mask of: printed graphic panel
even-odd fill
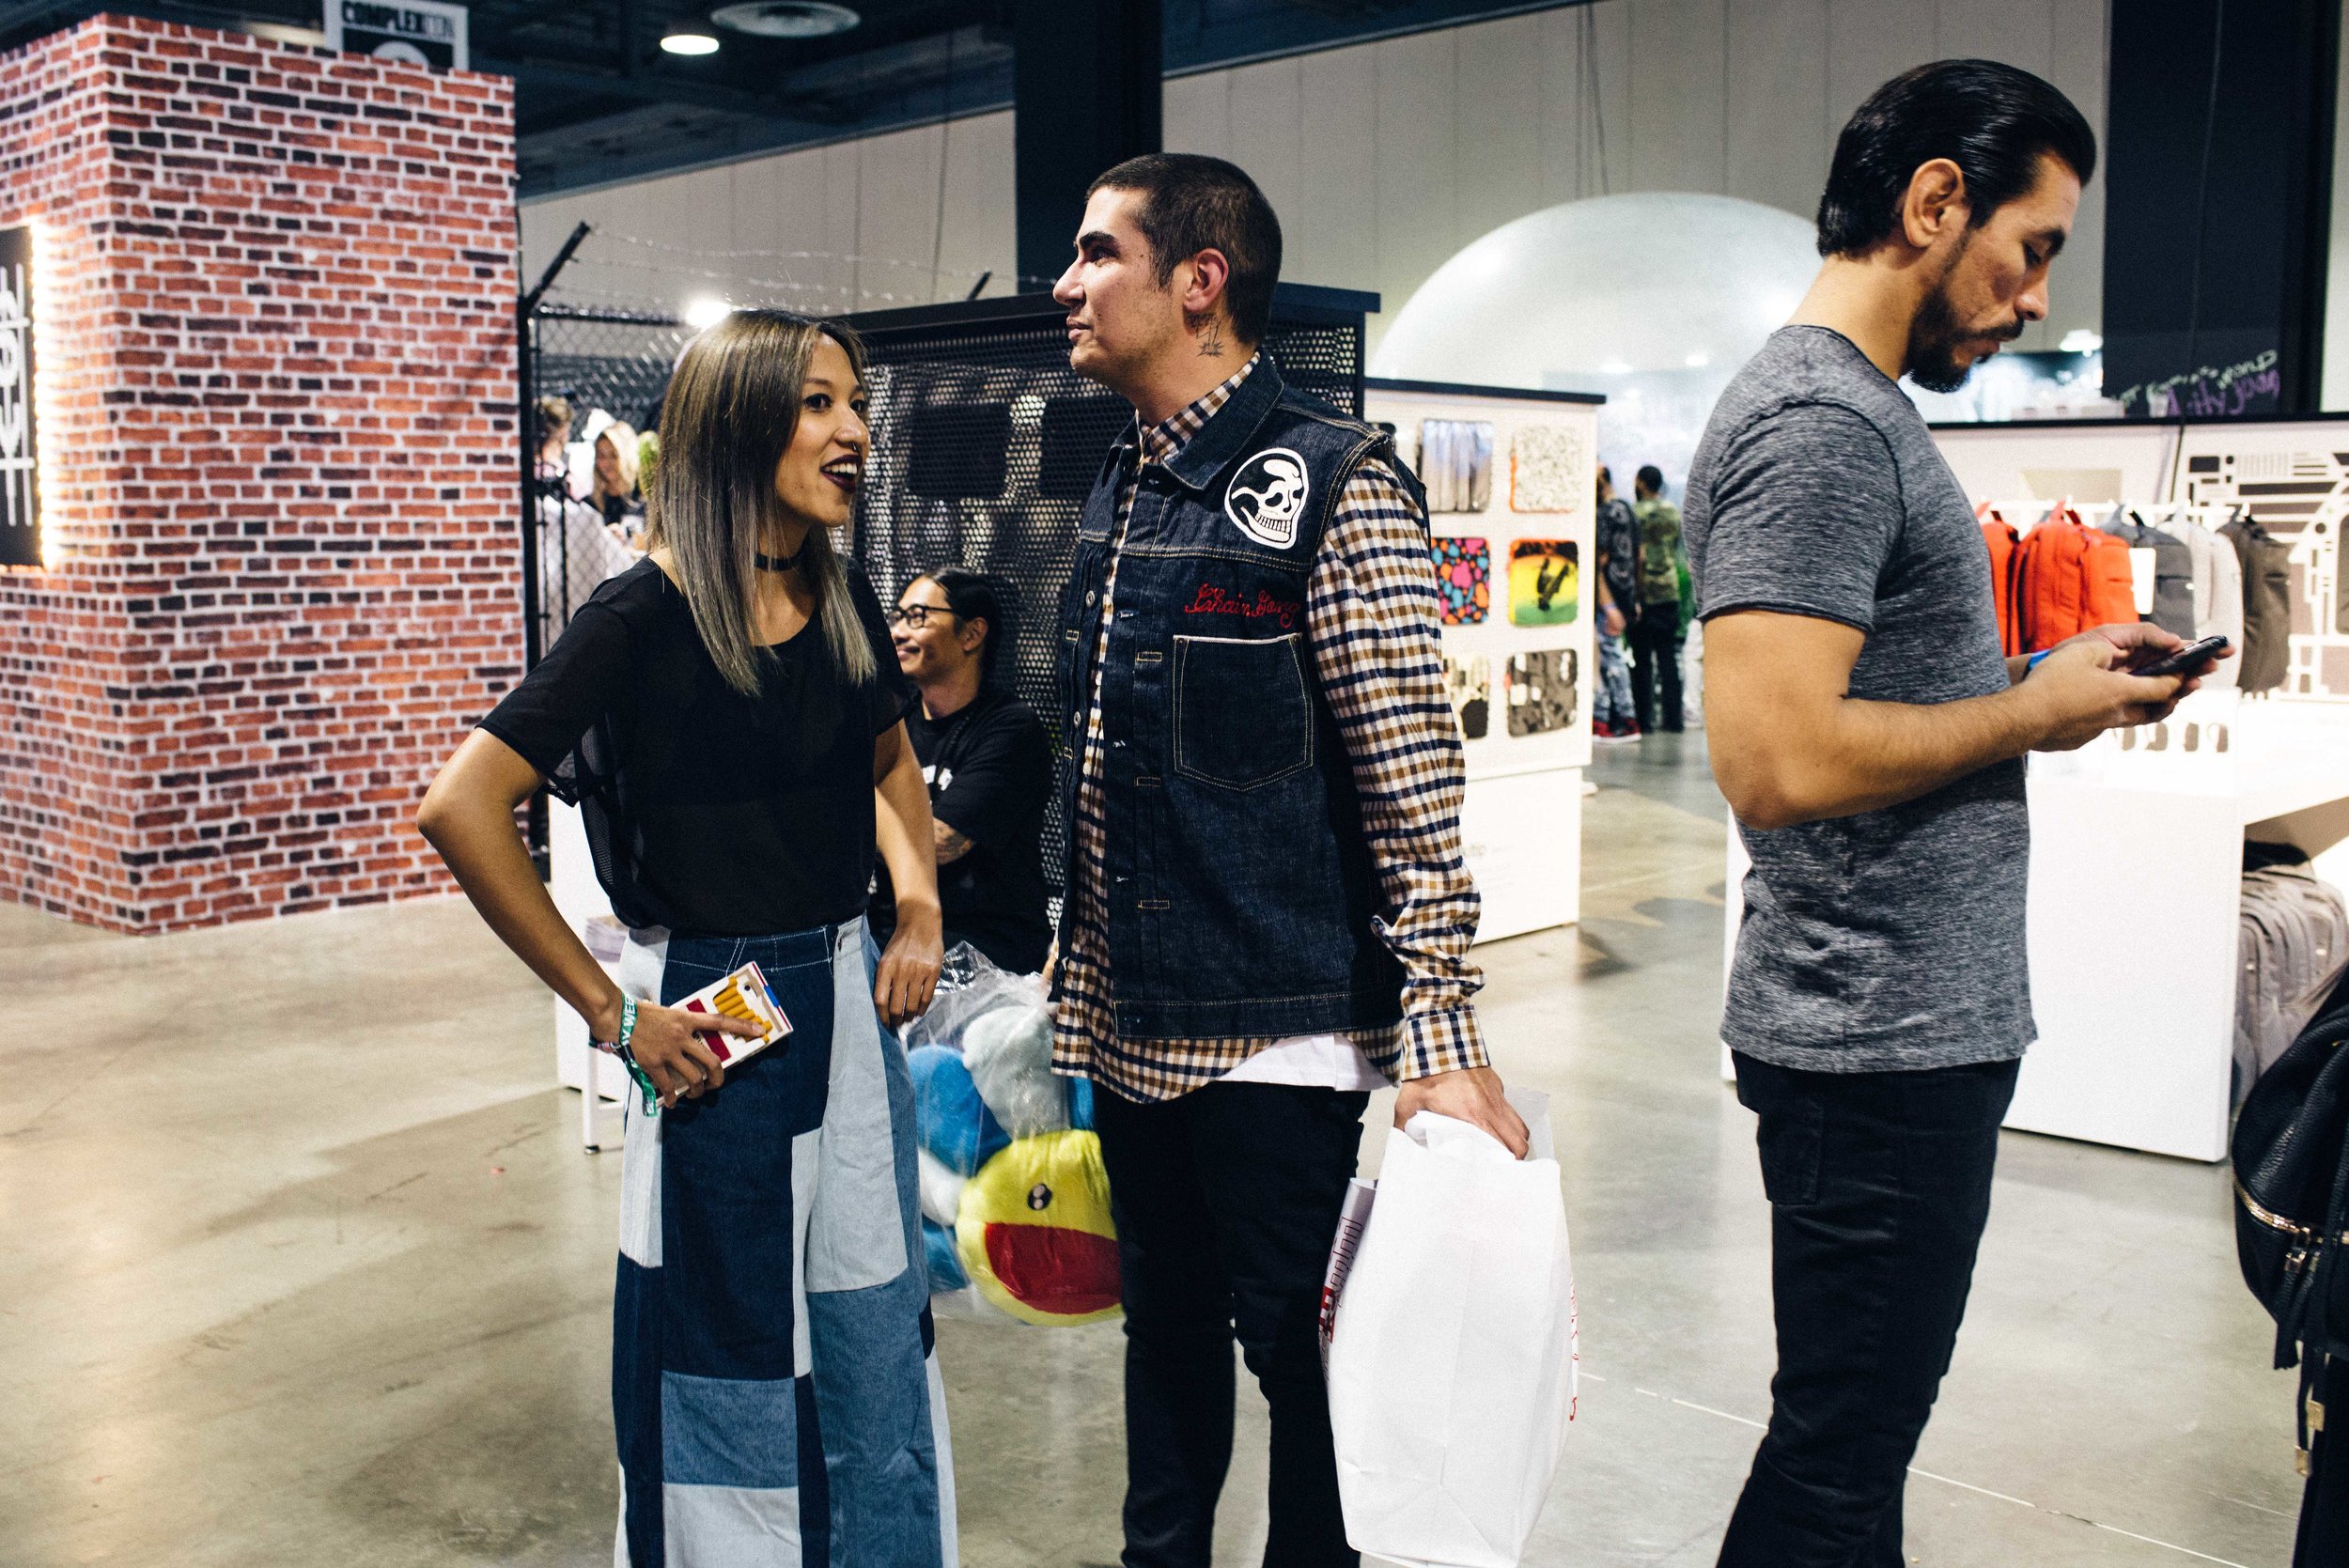
[[[1448,695],[1465,740],[1484,739],[1489,733],[1490,660],[1484,654],[1461,659],[1446,654],[1444,663]]]
[[[1513,543],[1508,574],[1510,623],[1523,628],[1572,624],[1579,616],[1579,576],[1578,545],[1571,541],[1555,539],[1518,539]]]
[[[1427,508],[1430,513],[1472,513],[1484,511],[1489,504],[1496,427],[1490,422],[1430,420],[1422,423],[1419,471],[1427,493]]]
[[[1490,600],[1490,556],[1488,541],[1481,537],[1439,537],[1432,541],[1432,552],[1441,600],[1441,621],[1446,626],[1482,624],[1487,619]]]
[[[1529,426],[1518,428],[1513,440],[1511,507],[1518,512],[1574,512],[1594,502],[1589,466],[1590,458],[1583,430],[1572,426]]]
[[[1578,710],[1578,655],[1571,647],[1520,653],[1510,657],[1507,671],[1508,734],[1519,737],[1568,729],[1575,723]]]

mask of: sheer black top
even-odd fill
[[[855,567],[848,568],[851,597],[877,666],[875,679],[854,687],[832,655],[818,619],[769,651],[760,693],[746,697],[726,684],[704,647],[683,596],[649,558],[599,587],[540,662],[480,723],[537,768],[555,796],[581,805],[599,875],[621,921],[703,936],[764,936],[839,924],[863,911],[875,854],[874,739],[906,714],[913,692],[899,672],[876,594]]]

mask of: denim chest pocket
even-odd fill
[[[1230,789],[1251,790],[1283,779],[1313,766],[1315,740],[1301,633],[1268,639],[1236,639],[1181,636],[1174,638],[1174,748],[1175,771],[1184,777]]]

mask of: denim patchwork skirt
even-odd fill
[[[639,936],[622,962],[622,982],[638,996],[670,1003],[755,960],[795,1027],[790,1035],[728,1072],[723,1088],[648,1117],[633,1094],[628,1108],[620,1252],[614,1320],[614,1412],[624,1490],[614,1559],[617,1568],[953,1568],[957,1561],[950,1452],[920,1237],[912,1094],[900,1045],[879,1023],[870,995],[876,953],[862,919],[832,928],[751,939]]]

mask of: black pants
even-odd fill
[[[1346,1544],[1317,1333],[1319,1295],[1346,1188],[1354,1173],[1366,1094],[1268,1084],[1215,1083],[1170,1102],[1141,1106],[1106,1092],[1096,1096],[1097,1126],[1112,1190],[1123,1271],[1128,1483],[1124,1511],[1125,1568],[1209,1568],[1215,1512],[1233,1445],[1235,1336],[1270,1406],[1268,1568],[1353,1568],[1359,1558]]]
[[[1770,1421],[1720,1549],[1720,1568],[1896,1568],[1908,1560],[1901,1553],[1905,1475],[1952,1353],[1989,1205],[1999,1127],[2012,1095],[2018,1065],[2015,1061],[1926,1071],[1829,1074],[1777,1066],[1737,1054],[1738,1097],[1756,1113],[1764,1183],[1773,1209],[1773,1287],[1779,1362]]]
[[[1677,602],[1642,605],[1627,634],[1633,658],[1632,676],[1635,709],[1642,732],[1657,728],[1657,687],[1661,676],[1661,727],[1670,732],[1683,729],[1682,675],[1678,644],[1680,613]]]

